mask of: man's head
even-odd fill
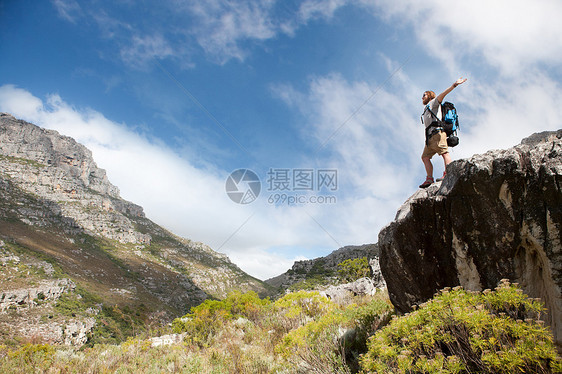
[[[424,105],[427,105],[429,102],[430,101],[436,97],[436,96],[435,92],[431,91],[425,91],[422,97],[422,101]]]

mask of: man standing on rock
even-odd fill
[[[425,128],[426,140],[426,144],[423,151],[422,158],[426,171],[427,175],[425,182],[418,187],[423,188],[427,188],[434,182],[433,175],[433,167],[431,159],[436,153],[442,156],[444,161],[445,167],[452,161],[448,151],[447,136],[444,130],[440,127],[430,126],[435,121],[442,118],[441,109],[441,104],[446,95],[459,85],[465,82],[467,79],[461,77],[437,97],[434,91],[425,91],[422,97],[422,101],[425,108],[421,118]],[[446,176],[446,170],[441,178],[436,179],[440,181]]]

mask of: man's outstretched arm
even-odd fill
[[[437,99],[439,103],[443,103],[442,102],[447,94],[449,93],[455,88],[459,85],[463,83],[467,80],[467,78],[463,78],[461,77],[456,81],[448,88],[443,92],[437,96]]]

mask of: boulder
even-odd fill
[[[558,343],[562,340],[562,249],[561,241],[562,223],[562,130],[537,134],[523,140],[520,145],[506,150],[495,150],[466,159],[457,160],[447,166],[447,178],[425,190],[419,190],[406,201],[397,212],[396,219],[379,232],[380,265],[392,302],[399,312],[408,312],[416,305],[430,299],[440,289],[459,285],[469,290],[479,291],[495,288],[503,277],[520,284],[525,293],[534,298],[540,298],[547,308],[545,320],[550,326]]]

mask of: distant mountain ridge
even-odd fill
[[[327,256],[309,260],[297,261],[293,264],[292,268],[280,275],[266,280],[267,284],[282,290],[286,289],[298,283],[317,276],[323,277],[328,286],[330,283],[330,278],[336,277],[338,270],[338,265],[346,260],[351,260],[365,257],[369,260],[373,273],[378,272],[378,262],[379,250],[377,244],[366,244],[362,245],[355,245],[345,246],[334,251]]]
[[[37,311],[48,307],[62,296],[79,292],[95,295],[103,303],[137,308],[141,305],[147,316],[163,314],[173,318],[210,297],[221,298],[233,290],[254,291],[262,295],[270,294],[270,286],[245,273],[230,261],[227,256],[214,251],[209,246],[176,236],[145,217],[142,207],[121,198],[117,187],[110,183],[104,170],[97,167],[89,150],[71,138],[18,119],[6,113],[0,113],[0,255],[4,269],[0,277],[0,327],[7,327],[15,322],[1,313],[10,310],[14,316],[31,308]],[[63,278],[75,286],[65,288],[63,292],[50,294],[48,290],[33,291],[39,298],[18,297],[33,288],[33,284],[58,284]],[[20,279],[22,268],[31,275],[27,284]],[[54,267],[55,271],[46,273],[39,263]],[[60,333],[71,322],[58,321]],[[93,316],[84,314],[82,320],[88,320]],[[57,336],[64,341],[59,332],[48,336]]]

